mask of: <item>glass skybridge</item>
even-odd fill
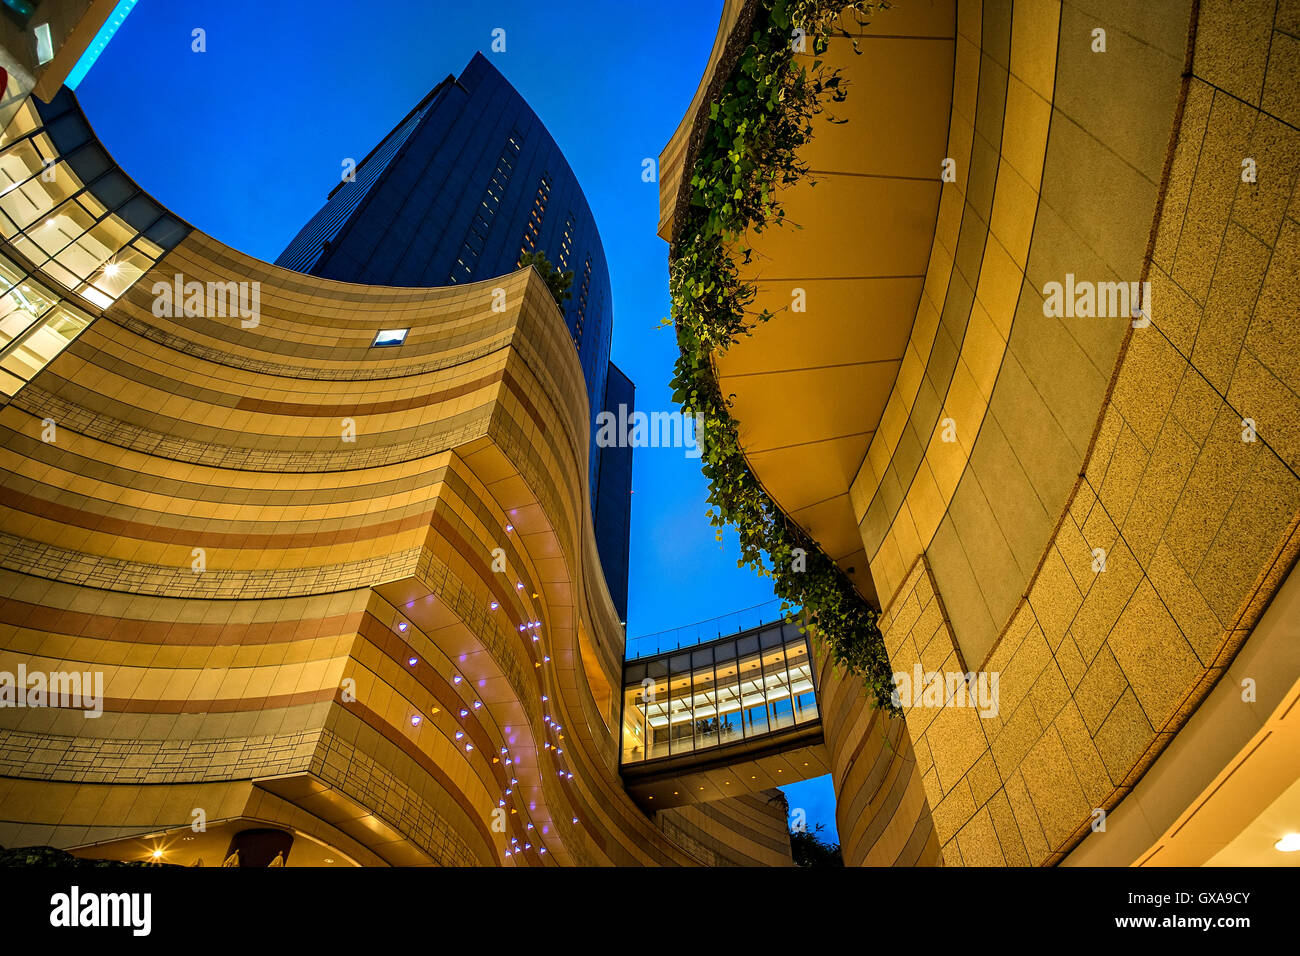
[[[702,644],[625,663],[622,727],[622,762],[624,766],[689,754],[767,737],[819,719],[810,649],[807,637],[799,632],[799,623],[778,621]]]

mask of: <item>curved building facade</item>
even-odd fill
[[[290,271],[240,254],[160,209],[110,161],[66,90],[47,107],[29,99],[4,134],[0,163],[12,182],[0,199],[6,277],[0,447],[0,670],[12,676],[0,714],[0,845],[55,845],[92,857],[254,865],[420,865],[677,864],[790,861],[782,806],[754,798],[704,813],[648,814],[625,793],[617,771],[623,631],[599,566],[587,479],[590,411],[587,382],[564,320],[536,270],[427,289],[344,283]]]
[[[322,208],[287,246],[275,264],[321,277],[363,284],[408,287],[432,287],[490,279],[516,271],[522,254],[541,251],[561,272],[572,272],[571,296],[562,308],[586,381],[594,437],[596,416],[607,407],[632,406],[632,385],[619,371],[607,396],[614,307],[608,269],[596,222],[571,166],[539,117],[499,71],[479,52],[458,76],[444,78],[362,161],[347,169]],[[598,543],[616,605],[625,620],[631,448],[602,448],[592,443],[589,475]]]
[[[844,71],[849,98],[833,110],[845,125],[820,122],[802,156],[813,175],[784,194],[787,215],[803,229],[765,231],[742,272],[758,289],[753,308],[776,316],[714,359],[751,468],[775,500],[882,610],[881,628],[895,674],[999,680],[993,707],[904,700],[905,720],[887,720],[867,706],[858,683],[823,673],[820,702],[847,862],[944,862],[957,865],[1280,863],[1268,820],[1295,819],[1297,677],[1294,568],[1300,520],[1300,323],[1296,281],[1300,102],[1294,75],[1294,19],[1271,3],[1163,2],[1134,11],[1066,0],[962,0],[956,3],[895,3],[865,24],[845,13],[846,37],[833,38],[825,60]],[[684,121],[662,155],[662,237],[675,242],[708,109],[752,30],[763,28],[763,3],[728,2],[708,69]],[[794,286],[807,291],[807,313],[787,310]]]

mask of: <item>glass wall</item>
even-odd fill
[[[90,324],[93,317],[67,299],[67,291],[78,294],[80,303],[106,309],[190,231],[187,225],[171,216],[121,173],[96,140],[73,97],[64,89],[47,105],[30,98],[20,106],[0,136],[0,234],[13,254],[0,255],[0,393],[12,396]]]
[[[165,211],[121,172],[97,141],[71,95],[64,88],[48,106],[27,100],[0,137],[0,235],[34,268],[99,308],[107,308],[186,235],[190,227]]]
[[[0,254],[0,393],[12,396],[51,360],[90,323],[91,317],[60,299],[55,292],[29,276],[10,259]]]
[[[780,623],[675,653],[629,662],[624,671],[623,743],[622,758],[624,763],[688,754],[760,736],[818,719],[818,714],[808,641],[795,623]]]

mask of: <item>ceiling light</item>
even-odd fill
[[[1285,835],[1274,844],[1276,850],[1283,852],[1293,852],[1300,851],[1300,833],[1293,832]]]

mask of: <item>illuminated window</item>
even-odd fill
[[[469,229],[459,257],[448,278],[448,282],[453,284],[471,278],[493,221],[502,201],[513,165],[513,159],[519,153],[521,137],[518,131],[513,131],[504,147],[493,175],[486,189],[485,196]]]
[[[622,760],[625,764],[723,746],[819,719],[807,637],[798,633],[798,624],[775,623],[725,638],[625,663],[622,739]]]
[[[378,332],[372,344],[372,347],[397,346],[403,344],[409,329],[392,329],[388,330],[382,330]]]
[[[533,207],[525,229],[520,251],[520,256],[535,249],[544,217],[551,187],[551,182],[548,174],[543,174],[540,180]]]
[[[173,218],[114,167],[94,141],[91,132],[69,96],[63,94],[39,110],[29,100],[19,113],[24,121],[9,128],[27,130],[0,149],[0,234],[23,256],[46,275],[101,308],[109,306],[189,231],[183,224]],[[58,119],[52,128],[45,128],[45,116]]]
[[[571,212],[566,220],[561,240],[560,252],[558,260],[558,265],[561,271],[567,270],[572,244],[572,234],[574,226],[574,218]]]
[[[12,395],[37,374],[90,323],[91,317],[61,300],[53,291],[26,275],[15,263],[0,256],[0,392]]]

